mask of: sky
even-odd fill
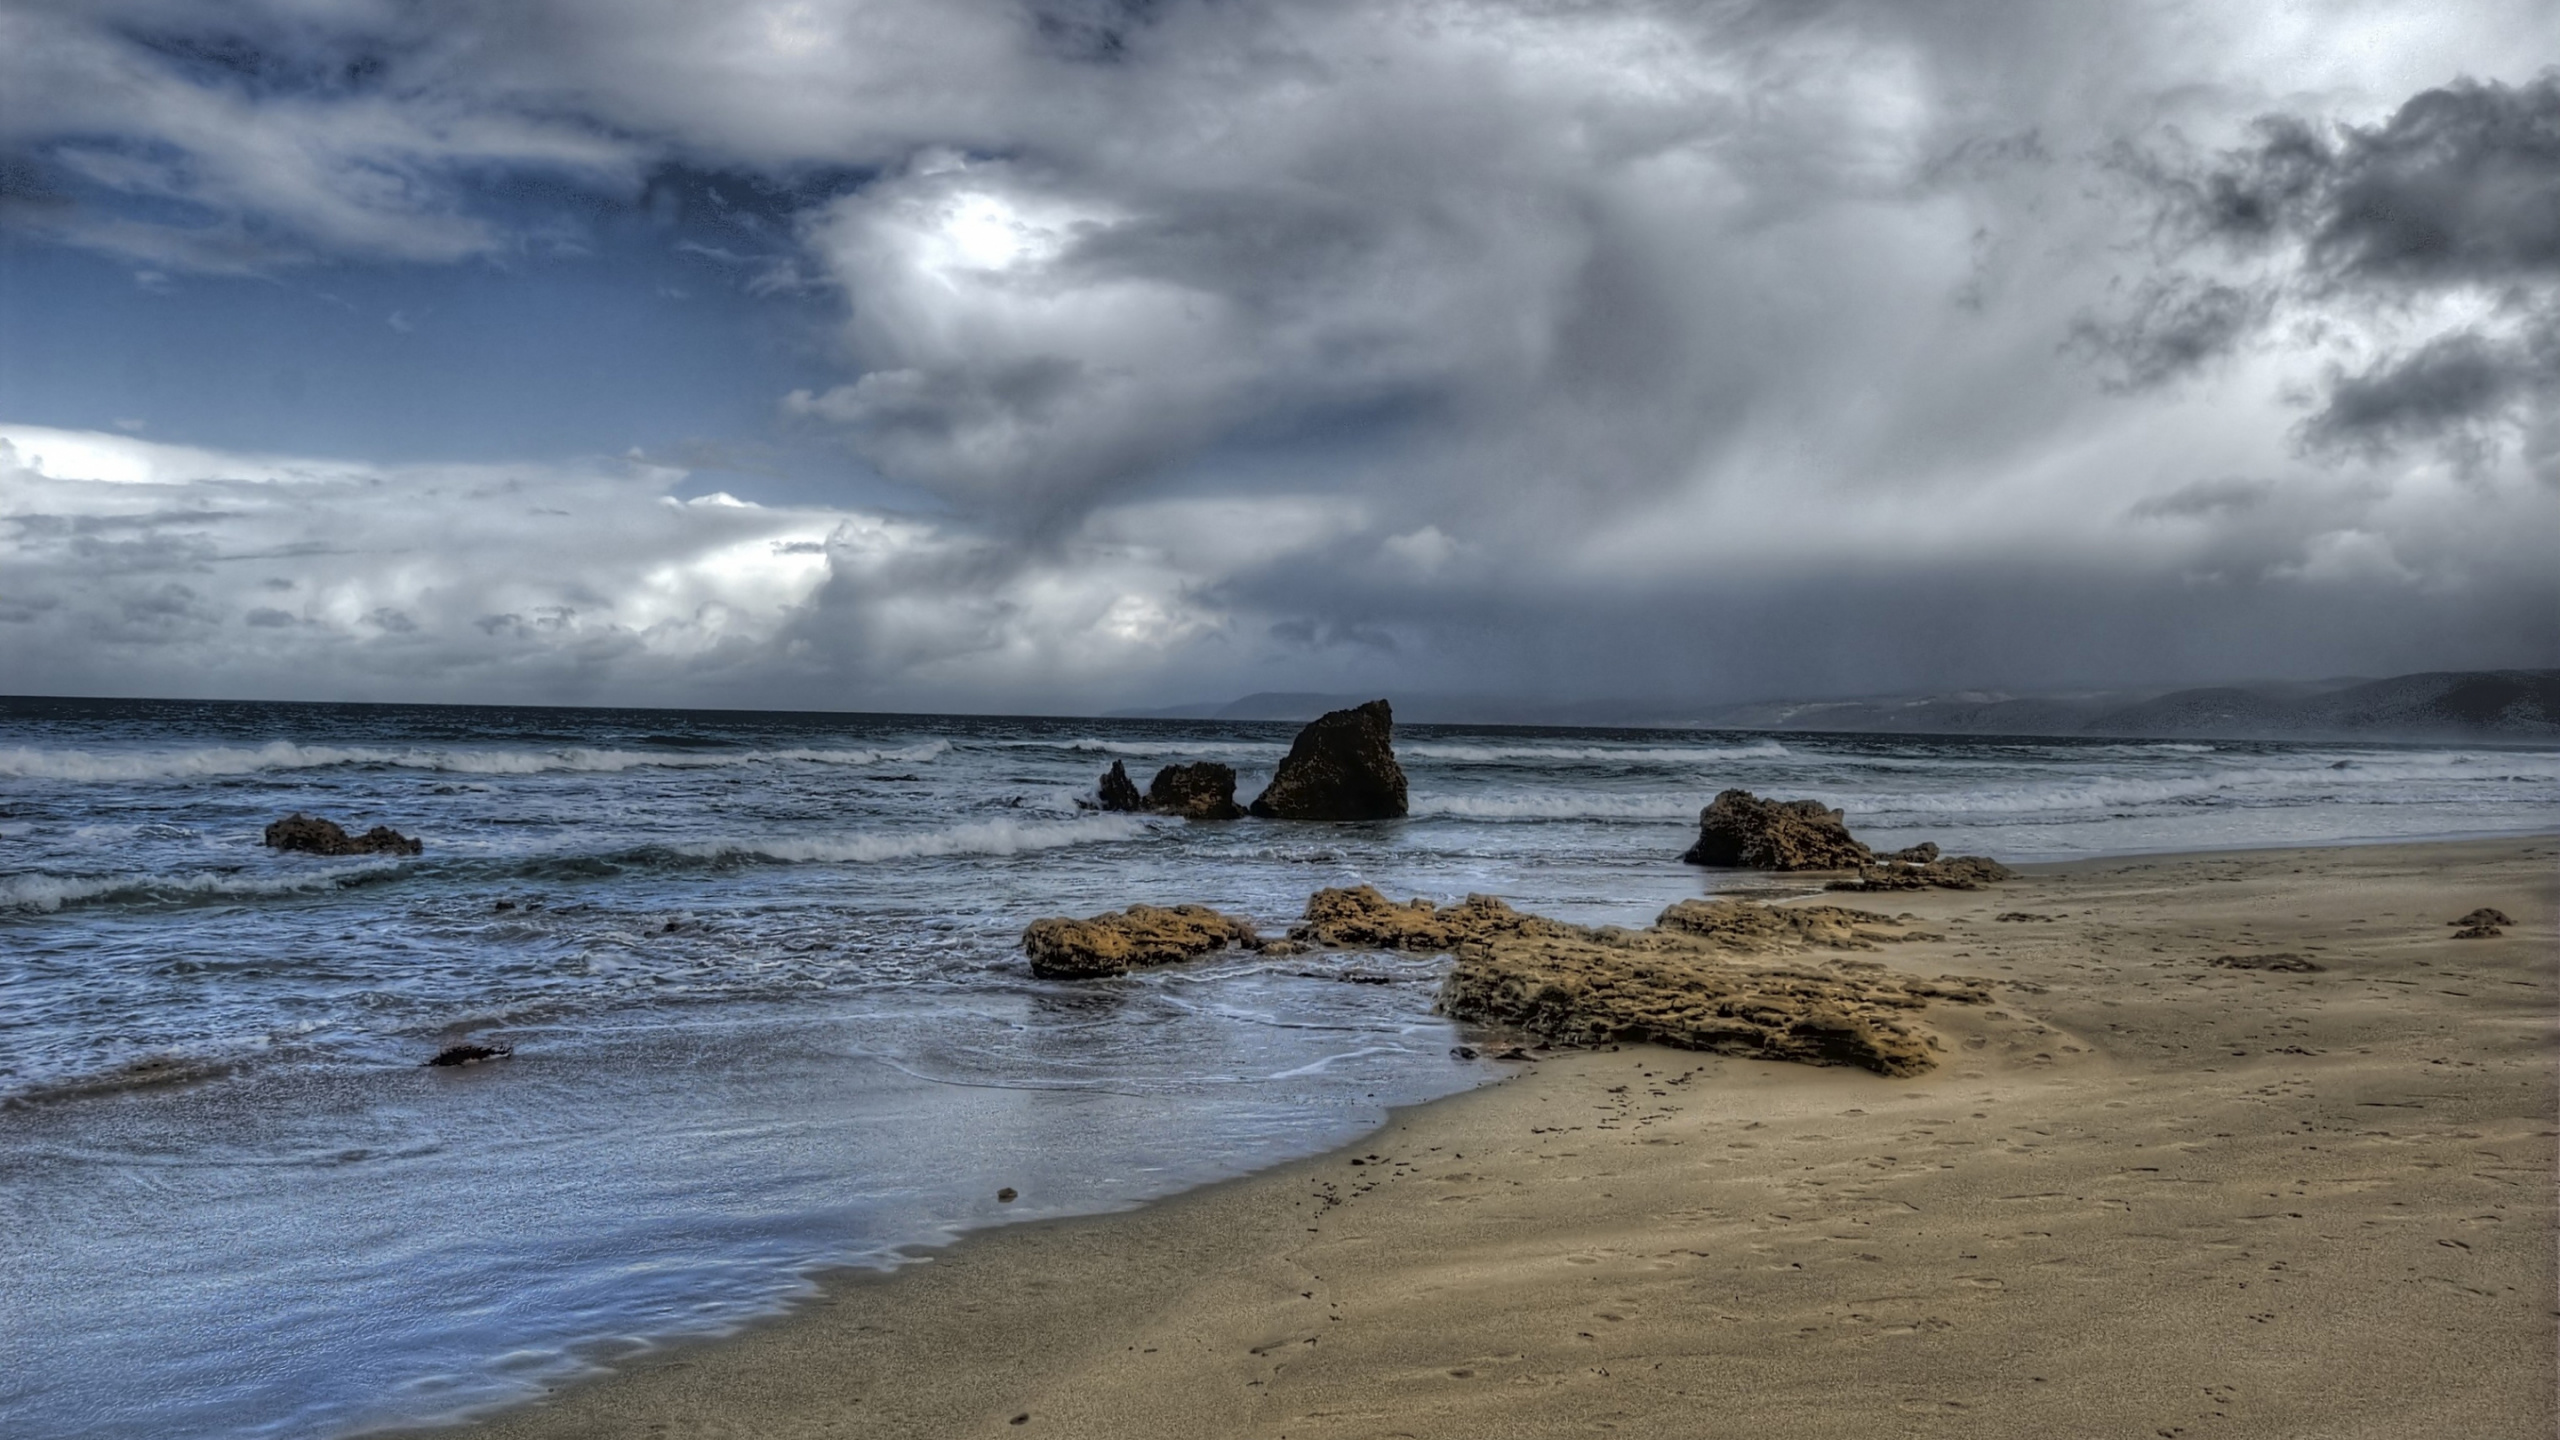
[[[2560,0],[2061,5],[2015,0],[812,0],[704,5],[674,0],[0,0],[0,692],[1077,713],[1285,690],[1689,703],[1957,689],[2022,691],[2560,664]]]

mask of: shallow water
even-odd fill
[[[1394,984],[1341,984],[1339,960],[1237,958],[1082,987],[1030,980],[1014,942],[1034,916],[1197,899],[1282,927],[1315,887],[1363,881],[1445,899],[1484,890],[1563,918],[1631,923],[1728,879],[1678,864],[1701,804],[1727,785],[1845,805],[1863,838],[2031,860],[2103,853],[2531,831],[2560,816],[2560,751],[2416,747],[2029,741],[1404,727],[1414,818],[1384,825],[1195,824],[1079,811],[1109,761],[1226,760],[1253,794],[1286,748],[1290,725],[663,712],[0,701],[0,1294],[0,1432],[14,1436],[333,1435],[500,1402],[661,1337],[718,1331],[788,1301],[815,1266],[877,1260],[999,1218],[1111,1208],[1350,1139],[1396,1104],[1460,1089],[1492,1073],[1430,1009],[1437,961],[1361,958]],[[422,857],[333,860],[264,851],[262,826],[293,809],[422,835]],[[515,1059],[453,1071],[418,1063],[460,1034],[513,1042]]]

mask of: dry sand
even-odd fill
[[[843,1276],[796,1314],[733,1339],[666,1350],[467,1432],[472,1437],[664,1436],[1505,1437],[1597,1432],[1654,1436],[2549,1436],[2555,1433],[2555,865],[2560,843],[2545,839],[2144,858],[2039,868],[1994,889],[1894,896],[1948,938],[1874,956],[1912,974],[1975,973],[2000,982],[1993,1005],[1927,1011],[1948,1049],[1939,1069],[1912,1079],[1641,1048],[1553,1054],[1512,1081],[1409,1111],[1354,1148],[1118,1215],[987,1231],[889,1277]],[[2454,941],[2445,922],[2485,904],[2514,917],[2503,938]],[[2322,969],[2237,968],[2214,960],[2286,955]]]

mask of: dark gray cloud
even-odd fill
[[[2323,127],[2308,118],[2281,115],[2260,121],[2258,143],[2232,153],[2186,188],[2189,217],[2205,234],[2253,245],[2291,236],[2305,242],[2313,269],[2333,283],[2352,285],[2471,285],[2560,278],[2560,72],[2548,71],[2524,85],[2464,80],[2414,95],[2379,125]]]
[[[2077,322],[2073,345],[2108,366],[2113,382],[2132,389],[2168,383],[2254,342],[2316,349],[2320,338],[2360,332],[2361,349],[2332,362],[2298,440],[2313,458],[2381,460],[2406,447],[2428,450],[2474,473],[2513,442],[2551,429],[2560,355],[2560,70],[2517,83],[2463,79],[2411,95],[2381,121],[2363,126],[2286,113],[2257,118],[2248,143],[2201,164],[2180,164],[2140,145],[2120,148],[2113,162],[2159,195],[2169,266],[2138,284],[2131,301]],[[2230,272],[2190,268],[2217,253],[2256,268]],[[2549,476],[2548,449],[2527,438],[2523,448],[2533,469]]]
[[[2131,302],[2112,318],[2081,317],[2073,322],[2068,348],[2100,362],[2110,387],[2127,391],[2147,390],[2186,376],[2231,351],[2262,328],[2275,308],[2276,296],[2272,290],[2176,274],[2143,281]]]
[[[2438,443],[2476,464],[2496,445],[2501,429],[2528,426],[2550,415],[2560,387],[2560,327],[2546,325],[2516,339],[2493,339],[2474,331],[2458,331],[2331,383],[2321,409],[2304,425],[2304,440],[2317,451],[2353,450],[2372,457],[2410,443]]]

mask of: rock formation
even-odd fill
[[[1842,813],[1813,800],[1764,801],[1741,789],[1723,790],[1701,814],[1699,839],[1682,858],[1692,864],[1785,871],[1853,869],[1875,863],[1873,852],[1849,835]]]
[[[1934,982],[1896,975],[1876,962],[1809,960],[1752,964],[1753,957],[1791,956],[1810,949],[1868,949],[1882,943],[1921,938],[1889,916],[1834,907],[1782,907],[1735,901],[1687,901],[1669,908],[1647,931],[1561,926],[1463,943],[1442,991],[1441,1008],[1455,1017],[1514,1026],[1562,1043],[1637,1041],[1758,1058],[1826,1065],[1854,1065],[1897,1077],[1931,1069],[1935,1044],[1911,1019],[1932,1000],[1979,1004],[1990,997],[1982,982],[1948,976]]]
[[[1236,775],[1231,767],[1213,761],[1169,766],[1160,769],[1149,786],[1144,801],[1147,810],[1199,820],[1228,820],[1241,818],[1247,813],[1234,799]]]
[[[1454,1017],[1511,1026],[1562,1043],[1645,1042],[1766,1059],[1859,1066],[1897,1077],[1930,1069],[1935,1042],[1911,1018],[1932,1001],[1987,1002],[1987,982],[1949,975],[1933,980],[1896,974],[1877,962],[1818,956],[1940,937],[1916,931],[1903,918],[1834,906],[1775,906],[1742,900],[1690,900],[1668,907],[1647,930],[1573,925],[1517,910],[1483,894],[1444,908],[1420,899],[1398,905],[1366,885],[1318,891],[1288,939],[1265,941],[1248,922],[1203,906],[1135,907],[1082,920],[1055,918],[1033,922],[1022,939],[1035,974],[1050,978],[1093,978],[1187,960],[1239,946],[1269,955],[1323,948],[1455,953],[1456,960],[1441,989],[1441,1008]]]
[[[1382,699],[1355,708],[1327,713],[1301,730],[1268,787],[1249,807],[1253,816],[1301,820],[1370,820],[1405,816],[1408,808],[1406,779],[1391,749],[1392,715],[1388,702]]]
[[[1259,950],[1264,942],[1249,922],[1197,905],[1159,907],[1142,904],[1082,920],[1061,917],[1036,920],[1024,932],[1022,943],[1034,974],[1046,978],[1081,979],[1114,976],[1133,970],[1193,959],[1236,945]]]
[[[422,854],[423,841],[405,836],[386,826],[377,825],[360,836],[351,836],[338,824],[328,820],[297,813],[269,825],[264,832],[264,844],[271,848],[336,856],[371,854]]]
[[[1692,864],[1782,871],[1857,870],[1857,879],[1833,882],[1828,889],[1858,891],[1890,891],[1934,888],[1967,889],[2010,877],[2014,872],[1984,856],[1941,857],[1938,845],[1927,841],[1882,858],[1848,832],[1842,812],[1813,800],[1765,801],[1744,790],[1722,791],[1701,814],[1699,839],[1681,858]]]
[[[1239,819],[1247,812],[1233,800],[1236,778],[1233,768],[1212,761],[1162,767],[1143,795],[1126,772],[1125,762],[1116,760],[1099,781],[1099,807],[1105,811],[1161,813],[1203,820]]]
[[[1419,898],[1402,905],[1389,901],[1372,886],[1321,889],[1309,898],[1302,922],[1292,927],[1288,939],[1300,948],[1367,949],[1430,953],[1454,951],[1463,942],[1519,933],[1562,932],[1571,928],[1535,915],[1518,912],[1495,896],[1471,895],[1459,904],[1441,908]]]
[[[1881,865],[1863,866],[1857,879],[1830,882],[1825,888],[1837,891],[1902,891],[1935,888],[1966,890],[2013,877],[2015,872],[1993,860],[1980,856],[1955,856],[1914,863],[1898,858]],[[1935,846],[1928,848],[1934,856]]]
[[[1100,809],[1115,812],[1136,812],[1144,809],[1144,799],[1127,773],[1124,761],[1114,760],[1109,771],[1105,773],[1099,784]]]
[[[2503,934],[2503,927],[2514,922],[2501,911],[2490,907],[2481,907],[2447,924],[2457,927],[2454,939],[2496,938]]]

